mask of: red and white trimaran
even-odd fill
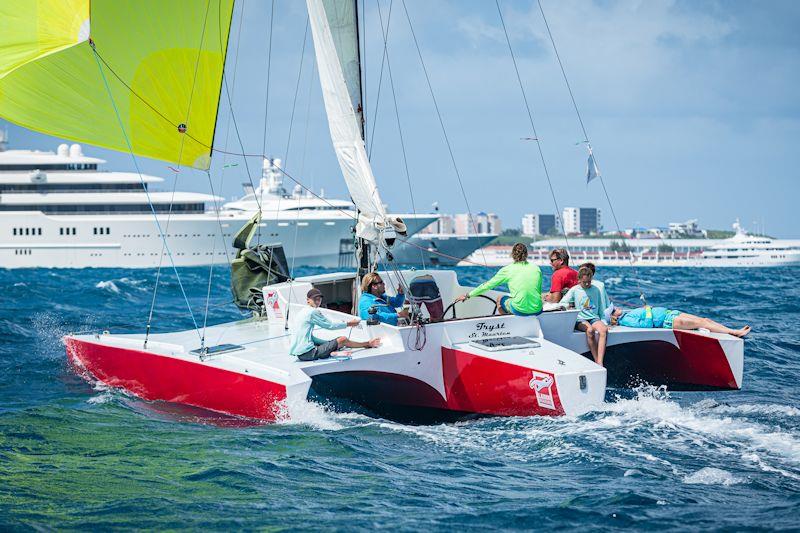
[[[88,378],[147,399],[181,403],[225,413],[270,421],[282,416],[313,390],[324,395],[348,398],[376,412],[413,420],[450,419],[476,415],[528,416],[533,415],[580,415],[604,402],[607,371],[583,355],[588,352],[584,335],[573,331],[577,311],[555,310],[536,317],[495,316],[494,304],[476,297],[458,305],[450,319],[429,323],[428,308],[423,305],[410,325],[363,324],[348,332],[356,341],[380,336],[382,346],[324,360],[303,363],[288,354],[293,312],[305,304],[305,294],[313,285],[340,309],[352,310],[360,274],[389,258],[398,225],[384,210],[365,149],[362,128],[356,0],[306,0],[331,137],[345,181],[359,214],[356,226],[358,272],[320,275],[273,283],[263,288],[266,316],[174,333],[67,335],[65,340],[69,361]],[[218,104],[205,91],[194,98],[190,89],[198,82],[221,89],[223,67],[224,53],[233,0],[222,1],[213,10],[188,4],[186,18],[147,26],[148,48],[127,79],[122,65],[137,62],[134,49],[123,44],[141,39],[132,22],[146,15],[147,7],[95,0],[87,8],[86,28],[81,24],[77,45],[64,49],[80,59],[82,53],[97,62],[101,75],[68,83],[104,83],[114,105],[103,108],[118,118],[129,152],[186,164],[185,150],[195,150],[190,160],[202,166],[209,163],[199,155],[205,145],[210,156],[214,132],[204,143],[197,127],[197,106]],[[609,338],[608,365],[626,361],[625,375],[687,387],[740,388],[743,352],[741,339],[704,333],[615,328]],[[394,270],[390,260],[382,274],[389,284],[410,287],[424,275],[447,303],[470,289],[460,285],[453,270]],[[170,137],[180,149],[174,155],[141,139],[143,134],[171,126]],[[220,58],[210,53],[194,33],[186,30],[192,16],[201,18],[201,36],[209,30],[219,42]],[[157,106],[174,106],[176,101],[186,103],[186,118],[172,116]],[[347,320],[351,315],[329,307],[322,312],[334,319]],[[146,77],[148,72],[170,67],[171,60],[177,61],[170,75]],[[56,133],[85,140],[87,134],[62,127]],[[94,143],[120,149],[121,142],[103,137]],[[72,100],[76,115],[90,101]],[[141,83],[158,84],[159,90],[147,93]],[[176,49],[197,50],[194,61]],[[51,62],[59,61],[58,50],[42,57]],[[25,125],[52,133],[31,119]],[[124,103],[113,101],[122,92],[130,98]],[[120,56],[107,44],[116,39]],[[170,45],[159,51],[160,39]],[[107,18],[113,10],[117,20]]]

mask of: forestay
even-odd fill
[[[353,80],[359,78],[357,32],[355,10],[355,0],[307,0],[307,4],[322,91],[333,145],[345,180],[352,199],[360,214],[356,230],[357,236],[378,243],[381,230],[390,226],[368,158],[361,130],[361,117],[358,103],[355,108],[353,101],[360,102],[360,85],[355,85]],[[349,89],[347,79],[352,80]],[[335,27],[336,38],[332,35]],[[335,22],[332,29],[331,20]]]

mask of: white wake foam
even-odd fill
[[[706,467],[684,477],[683,482],[687,484],[720,485],[728,486],[745,482],[746,480],[735,476],[726,470],[710,467]]]
[[[281,405],[276,423],[287,425],[301,425],[324,431],[336,431],[356,426],[374,423],[372,419],[357,413],[339,413],[319,403],[303,399],[298,399],[293,401],[285,400]]]
[[[96,284],[95,287],[104,290],[117,294],[119,294],[120,290],[113,280],[109,280],[107,281],[101,281]]]

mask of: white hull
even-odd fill
[[[655,255],[643,257],[639,256],[628,257],[622,254],[573,253],[570,258],[570,265],[578,265],[584,262],[591,262],[598,266],[627,267],[702,267],[725,268],[778,267],[800,265],[800,249],[789,251],[757,253],[749,257],[725,258],[717,258],[705,257],[699,254],[688,257],[675,256],[671,254]],[[484,263],[488,266],[495,267],[504,266],[509,263],[510,252],[507,250],[485,249],[474,252],[463,264]],[[540,266],[550,266],[547,252],[531,254],[528,260]]]
[[[6,236],[0,243],[0,268],[140,268],[168,267],[174,262],[175,266],[185,267],[227,263],[236,255],[231,245],[233,236],[249,219],[247,215],[230,216],[218,219],[214,214],[200,215],[172,215],[167,227],[167,216],[159,216],[159,222],[166,235],[172,262],[167,254],[152,215],[118,215],[105,217],[73,215],[69,216],[50,216],[39,213],[0,213],[0,235]],[[298,224],[293,216],[267,219],[262,223],[261,243],[282,243],[291,264],[292,256],[297,265],[336,267],[339,262],[340,240],[350,238],[352,222],[344,217],[305,217]],[[14,228],[36,230],[36,235],[11,236]],[[62,234],[62,229],[70,228],[69,235]]]
[[[22,213],[8,212],[0,215],[0,268],[155,268],[161,263],[164,268],[172,265],[152,215],[145,214],[104,216],[86,215],[46,215],[39,212]],[[353,220],[335,211],[307,212],[298,220],[296,212],[266,213],[262,220],[260,242],[266,244],[282,244],[290,265],[303,266],[339,267],[353,258],[348,245],[352,242]],[[233,236],[249,219],[250,213],[217,216],[212,213],[202,214],[172,215],[167,226],[167,215],[158,215],[159,223],[167,238],[167,243],[175,266],[186,267],[229,263],[236,251],[231,247]],[[410,232],[417,231],[432,221],[433,217],[412,217],[405,218]]]

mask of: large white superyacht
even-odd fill
[[[156,191],[151,188],[164,182],[163,178],[135,173],[101,171],[104,160],[84,155],[80,145],[60,145],[56,151],[6,150],[6,135],[0,129],[0,268],[71,268],[104,267],[149,268],[159,266],[192,266],[227,263],[232,256],[232,235],[261,207],[260,239],[266,244],[281,243],[293,264],[331,267],[342,266],[339,258],[351,258],[354,206],[348,201],[319,198],[297,192],[289,194],[283,189],[277,160],[266,160],[259,186],[240,200],[220,206],[222,198],[195,192]],[[435,215],[403,215],[410,235],[437,219]],[[159,234],[159,225],[166,237],[167,250]],[[159,223],[154,222],[154,210]]]
[[[675,267],[776,267],[800,265],[800,240],[773,239],[768,237],[748,234],[737,220],[733,225],[734,236],[723,239],[694,239],[590,238],[570,237],[567,244],[563,238],[553,238],[530,243],[530,260],[542,266],[549,265],[550,250],[569,246],[572,266],[585,262],[592,262],[600,266]],[[507,264],[511,246],[489,246],[471,255],[471,260],[484,259],[489,266],[501,266]]]

